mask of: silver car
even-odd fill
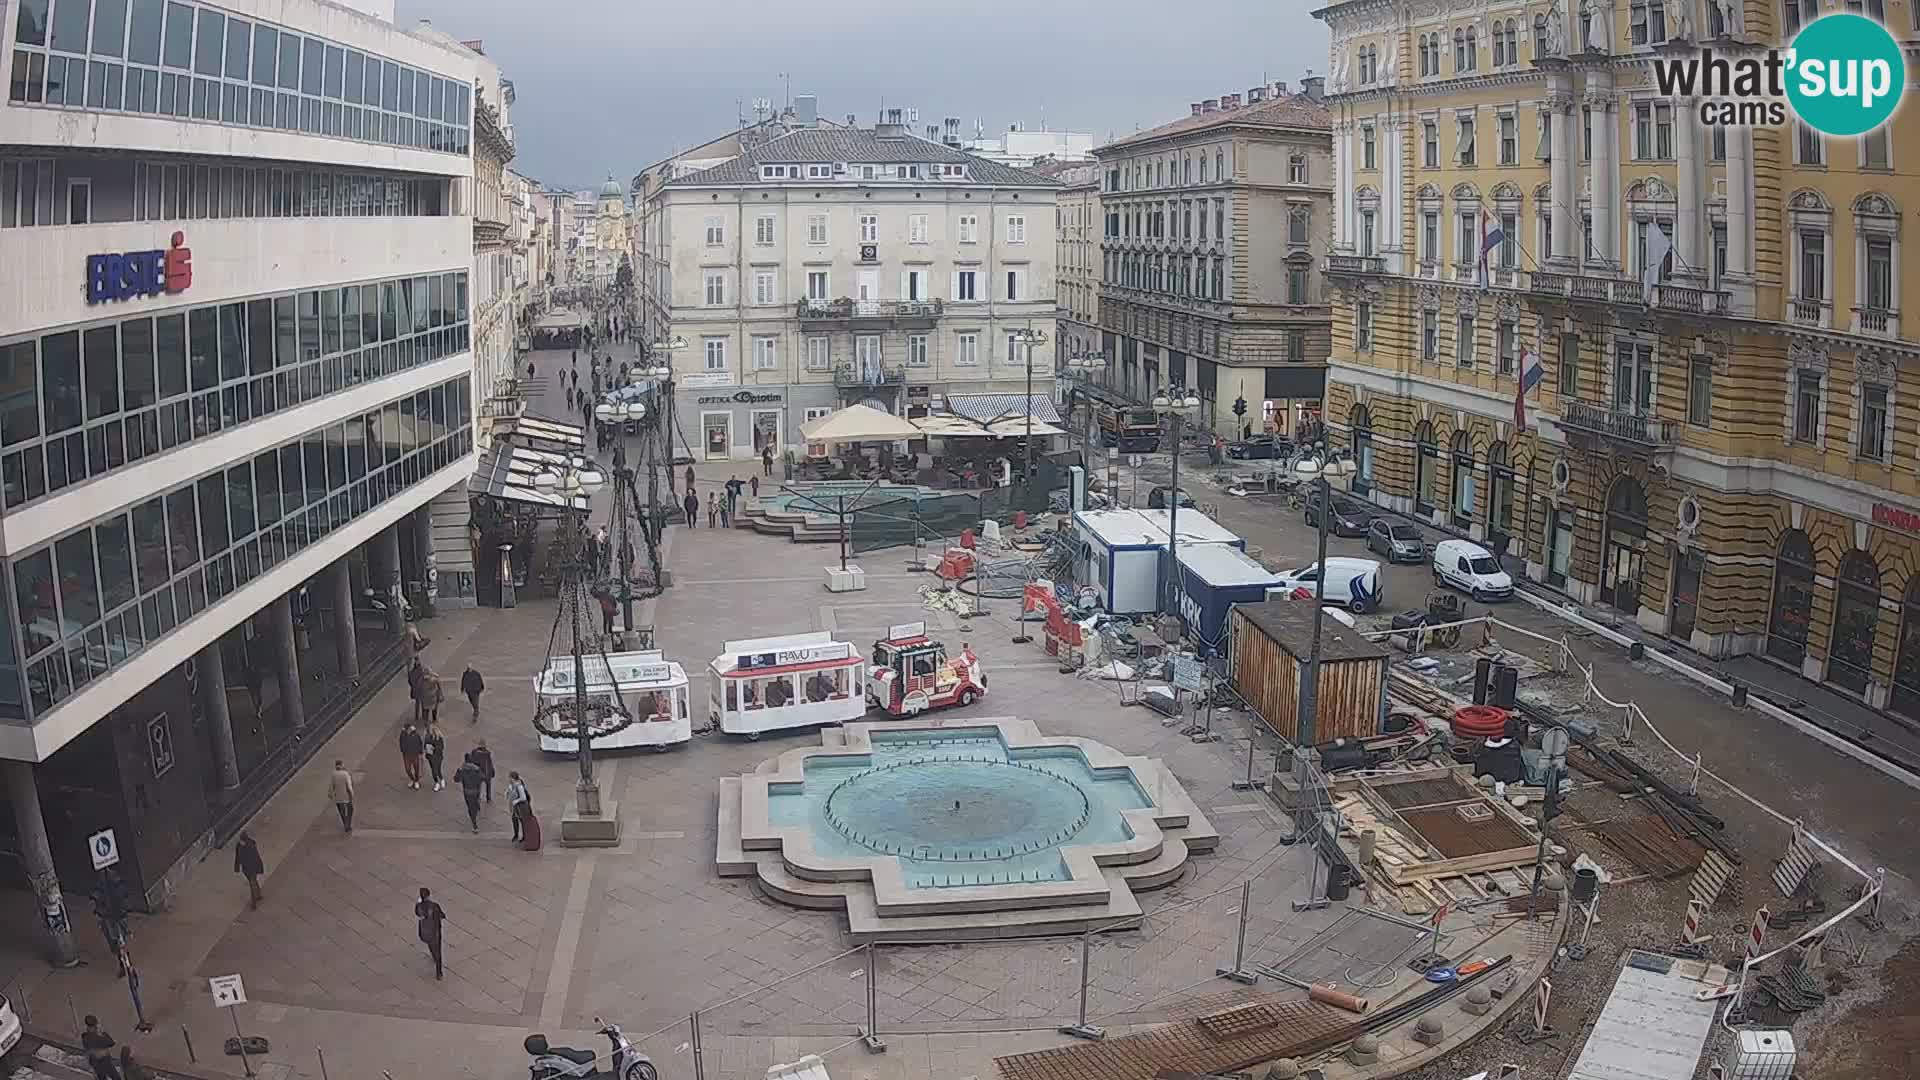
[[[1412,526],[1377,518],[1370,523],[1367,535],[1367,547],[1393,563],[1406,562],[1418,563],[1426,560],[1427,548],[1422,535]]]

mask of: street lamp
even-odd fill
[[[584,667],[583,618],[587,618],[584,597],[595,568],[589,550],[588,520],[592,499],[605,486],[605,477],[588,459],[572,457],[534,476],[534,489],[562,499],[559,552],[562,589],[561,603],[563,615],[571,609],[571,652],[574,690],[573,715],[580,773],[576,786],[575,816],[563,820],[562,842],[599,846],[618,842],[617,811],[603,813],[601,794],[592,772],[591,733]]]
[[[1019,344],[1025,346],[1025,369],[1026,383],[1025,406],[1026,419],[1025,426],[1025,458],[1022,482],[1022,491],[1030,483],[1033,475],[1032,408],[1032,386],[1033,372],[1032,353],[1034,346],[1045,344],[1048,340],[1046,332],[1029,328],[1012,331],[1008,336],[1010,344]]]
[[[673,379],[672,354],[688,347],[689,343],[684,337],[677,335],[646,345],[643,351],[643,361],[656,359],[656,354],[665,353],[665,361],[647,369],[646,373],[662,380],[662,411],[660,417],[663,462],[666,466],[669,494],[677,494],[672,443],[677,424],[674,405],[675,388]]]
[[[1164,576],[1169,586],[1179,573],[1177,558],[1177,514],[1182,496],[1178,483],[1182,423],[1187,414],[1199,408],[1201,403],[1198,397],[1186,392],[1183,387],[1173,386],[1164,390],[1152,399],[1151,405],[1155,412],[1169,421],[1172,438],[1172,473],[1169,503],[1169,541],[1168,550],[1170,567]],[[1163,585],[1159,599],[1164,603],[1167,590]]]
[[[1322,436],[1304,447],[1306,454],[1295,463],[1292,470],[1296,477],[1312,481],[1308,497],[1310,507],[1315,497],[1320,501],[1316,513],[1317,547],[1311,639],[1308,661],[1299,696],[1296,726],[1296,778],[1301,781],[1303,814],[1316,814],[1318,790],[1308,791],[1317,775],[1306,758],[1314,744],[1317,712],[1317,687],[1321,664],[1328,534],[1332,513],[1330,477],[1346,474],[1352,467],[1352,461],[1335,457]]]

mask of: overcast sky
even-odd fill
[[[918,107],[923,124],[958,115],[968,137],[977,118],[993,131],[1009,124],[1093,132],[1099,142],[1187,113],[1187,103],[1278,79],[1296,85],[1306,69],[1325,72],[1329,34],[1299,0],[1207,0],[1179,5],[1147,0],[983,0],[935,4],[905,0],[814,0],[397,0],[403,27],[423,18],[454,37],[480,40],[517,87],[515,168],[559,187],[595,186],[611,174],[622,179],[675,150],[725,132],[757,96],[784,102],[789,74],[793,94],[815,93],[823,115],[871,124],[881,104]]]

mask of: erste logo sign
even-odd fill
[[[183,232],[172,233],[169,248],[157,250],[95,255],[87,257],[86,278],[87,302],[93,304],[139,297],[183,293],[192,283],[191,249],[185,246]]]

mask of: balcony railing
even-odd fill
[[[1699,315],[1725,315],[1730,309],[1730,293],[1726,291],[1665,283],[1654,286],[1653,306],[1663,310]]]
[[[862,366],[854,364],[844,364],[835,368],[835,385],[843,388],[898,386],[906,383],[908,376],[906,369],[895,366]]]
[[[931,319],[941,315],[944,303],[937,299],[916,301],[902,300],[856,300],[843,298],[829,301],[803,300],[796,303],[797,317],[802,321],[846,321],[912,319]]]
[[[1864,335],[1888,337],[1898,337],[1900,330],[1900,316],[1897,310],[1873,306],[1859,306],[1854,308],[1855,322],[1855,332]]]
[[[1529,290],[1537,295],[1557,297],[1583,303],[1610,304],[1628,304],[1691,315],[1722,315],[1729,310],[1730,294],[1724,291],[1670,283],[1658,283],[1649,288],[1640,281],[1626,278],[1541,271],[1530,273]]]
[[[1578,401],[1564,401],[1560,424],[1571,431],[1596,436],[1641,449],[1668,449],[1676,443],[1679,425],[1675,422]]]
[[[1790,320],[1796,323],[1814,326],[1827,326],[1828,303],[1824,300],[1819,298],[1793,297],[1788,302],[1788,312]]]
[[[1385,273],[1385,261],[1383,257],[1377,256],[1349,255],[1328,255],[1326,263],[1326,273],[1331,274],[1360,275],[1378,275]]]

